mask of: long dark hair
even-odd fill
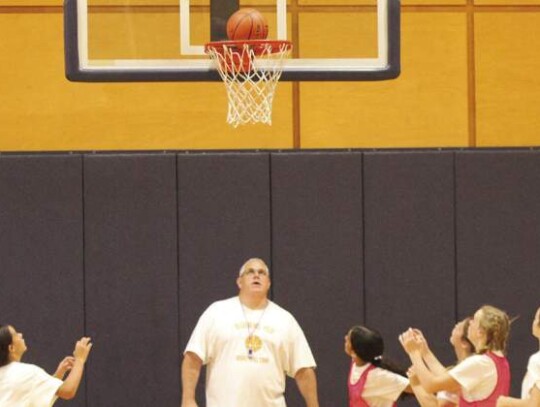
[[[9,362],[9,347],[12,343],[13,340],[11,332],[9,329],[9,325],[0,325],[0,367],[7,365]]]
[[[407,377],[406,370],[402,368],[384,356],[384,342],[382,336],[378,331],[362,326],[354,326],[350,331],[350,340],[352,349],[357,356],[365,362],[369,362],[375,366],[395,373],[402,376]]]

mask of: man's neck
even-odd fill
[[[262,309],[266,307],[268,303],[268,300],[266,296],[262,296],[258,295],[254,296],[250,295],[245,295],[240,294],[239,297],[241,304],[251,309]]]

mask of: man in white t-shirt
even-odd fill
[[[314,370],[316,364],[304,334],[294,317],[287,311],[268,299],[268,292],[271,284],[268,266],[260,259],[255,258],[247,261],[240,270],[237,282],[239,289],[239,296],[212,303],[201,316],[184,351],[184,359],[182,365],[182,407],[197,407],[195,392],[202,365],[206,365],[206,407],[286,407],[284,395],[286,379],[286,375],[294,378],[303,397],[307,407],[318,407],[316,376]]]

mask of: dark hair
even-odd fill
[[[12,343],[13,338],[10,330],[9,329],[9,325],[0,325],[0,367],[7,365],[9,362],[9,347]]]
[[[377,367],[393,372],[402,376],[407,377],[406,370],[398,366],[393,362],[389,360],[383,355],[384,351],[384,342],[380,333],[363,326],[354,326],[350,331],[350,340],[352,349],[357,356],[365,362],[369,362]]]

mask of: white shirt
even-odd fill
[[[535,384],[535,382],[540,381],[540,351],[530,356],[527,367],[527,371],[524,378],[522,383],[521,398],[526,399],[530,397],[530,392]]]
[[[498,377],[495,363],[488,355],[483,354],[479,355],[474,355],[467,358],[447,372],[461,385],[462,391],[462,395],[466,401],[475,401],[482,400],[490,396],[496,386]]]
[[[252,310],[242,306],[238,297],[233,298],[213,303],[201,316],[186,347],[185,352],[192,352],[199,356],[206,366],[206,393],[207,407],[285,407],[284,393],[286,380],[285,375],[294,377],[299,369],[317,366],[303,332],[297,322],[291,314],[270,300],[265,310]],[[250,335],[254,338],[252,342],[253,356],[249,357],[249,348],[247,340]]]
[[[409,380],[405,377],[381,368],[376,367],[368,373],[362,394],[362,398],[367,402],[370,407],[391,407],[405,389],[409,384]],[[372,364],[368,363],[362,366],[353,365],[350,377],[350,384],[356,384],[364,372]]]
[[[63,381],[50,375],[37,366],[18,362],[12,362],[0,368],[0,407],[49,407],[53,405],[57,398],[56,394]]]

